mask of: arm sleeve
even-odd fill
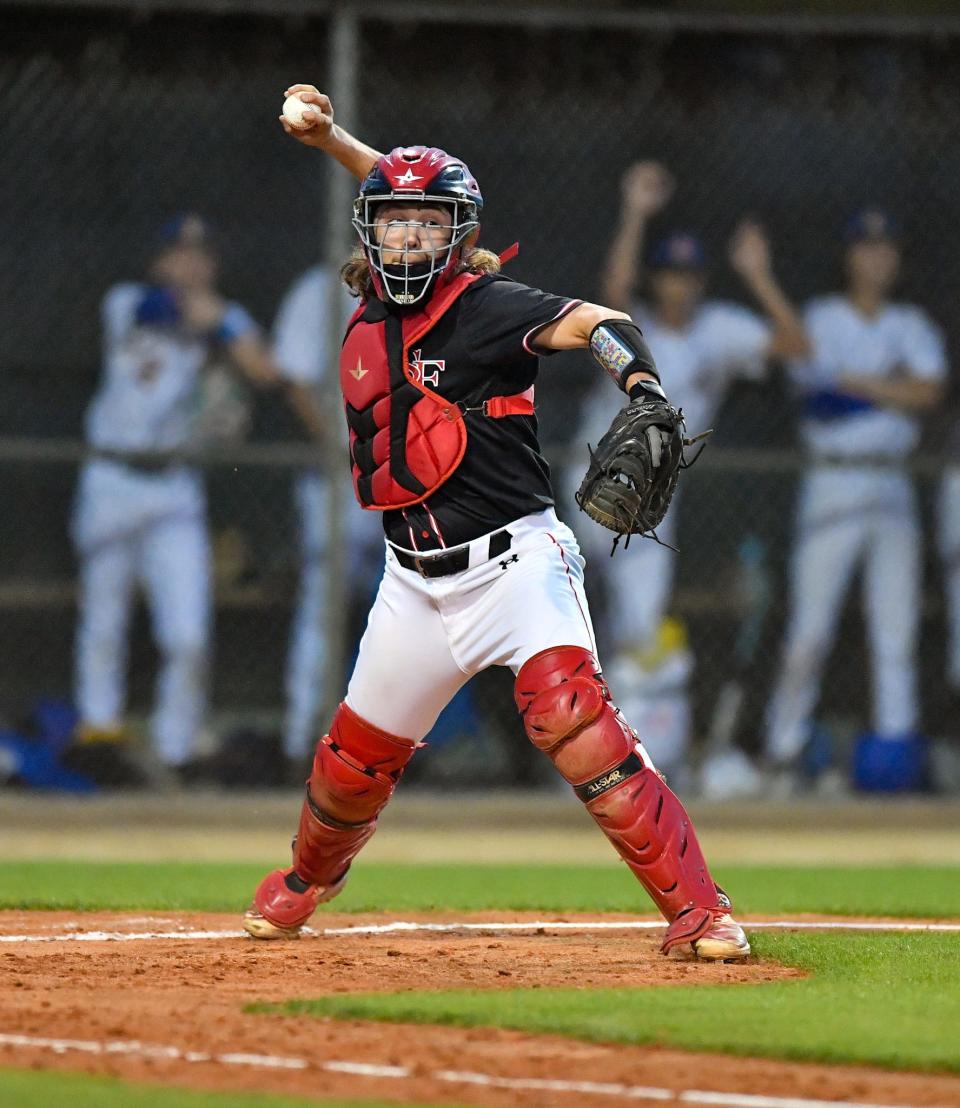
[[[902,330],[902,362],[915,376],[931,381],[943,380],[947,373],[945,346],[943,333],[924,312],[917,308],[908,308],[904,316]]]
[[[459,323],[461,339],[470,355],[481,365],[516,362],[517,358],[546,356],[554,351],[535,349],[534,344],[537,332],[578,305],[582,302],[555,295],[502,278],[477,289],[466,297]]]
[[[710,321],[708,363],[714,371],[728,377],[740,377],[756,380],[762,379],[766,370],[766,356],[771,340],[772,334],[770,326],[754,312],[735,304],[718,304],[713,308]]]

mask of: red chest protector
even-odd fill
[[[467,446],[467,429],[460,406],[423,385],[420,372],[410,363],[410,350],[433,328],[448,309],[482,275],[465,273],[458,275],[417,312],[400,315],[384,312],[383,319],[365,320],[366,303],[352,317],[340,356],[340,379],[348,425],[354,489],[361,507],[377,510],[404,508],[422,502],[446,482],[460,464]],[[491,398],[482,405],[482,415],[491,418],[534,413],[532,388],[522,394]]]

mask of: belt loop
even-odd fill
[[[468,569],[472,569],[484,563],[488,558],[488,549],[489,541],[485,536],[480,538],[473,540],[468,544]],[[482,549],[483,545],[487,547],[487,550]]]

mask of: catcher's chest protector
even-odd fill
[[[422,502],[448,480],[462,460],[467,444],[467,430],[460,407],[423,385],[420,372],[410,362],[409,352],[434,327],[448,309],[482,275],[463,272],[436,294],[421,311],[400,315],[383,312],[384,318],[370,321],[363,318],[368,305],[362,305],[351,321],[340,355],[340,378],[348,425],[354,489],[361,507],[378,510],[402,508]],[[495,398],[484,406],[484,414],[492,418],[515,414],[533,414],[532,400],[527,395]]]

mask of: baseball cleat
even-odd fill
[[[299,939],[302,925],[287,927],[282,927],[273,923],[265,917],[252,905],[244,914],[242,922],[243,929],[253,938],[262,940]]]
[[[261,940],[296,939],[318,905],[333,898],[341,892],[346,882],[346,872],[330,886],[309,885],[302,881],[291,868],[273,871],[265,877],[256,891],[253,903],[242,918],[243,929],[253,938]]]
[[[703,935],[690,943],[697,958],[708,961],[731,961],[744,959],[750,955],[751,951],[750,945],[742,928],[728,912],[717,916],[712,924]]]

